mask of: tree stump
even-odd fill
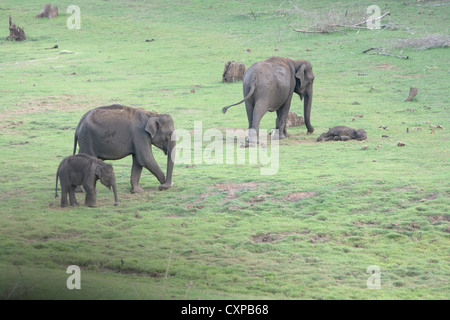
[[[230,61],[225,64],[225,66],[222,78],[222,82],[232,82],[241,81],[243,78],[245,71],[245,65],[232,61]]]
[[[407,99],[404,101],[411,101],[413,97],[415,97],[418,93],[418,88],[416,88],[410,87],[410,90],[409,95]]]
[[[22,41],[27,39],[24,29],[17,26],[12,22],[12,18],[10,14],[9,19],[9,25],[10,35],[5,39],[7,40],[11,40]]]
[[[57,16],[58,14],[58,7],[54,6],[52,9],[51,4],[44,4],[44,6],[42,10],[36,17],[37,18],[46,17],[50,19]]]
[[[297,114],[293,112],[289,112],[286,124],[287,127],[293,127],[305,125],[304,119],[302,116],[298,116]]]

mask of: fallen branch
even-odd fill
[[[391,12],[386,12],[385,14],[381,15],[381,16],[370,20],[366,20],[362,22],[356,24],[351,27],[357,27],[363,24],[373,22],[379,20],[380,20],[386,16],[391,14],[389,13]]]
[[[386,50],[382,48],[370,48],[368,49],[363,51],[362,53],[375,54],[391,56],[403,59],[409,59],[409,56],[398,56],[389,51]],[[370,52],[370,51],[374,51],[375,52]]]
[[[340,24],[331,24],[320,30],[311,30],[293,29],[293,31],[303,33],[322,33],[339,32],[343,32],[335,28],[356,29],[370,29],[367,27],[362,25],[375,21],[380,20],[386,16],[391,14],[389,13],[391,12],[386,12],[386,13],[376,18],[368,20],[365,20],[361,22],[354,24],[350,25]]]
[[[327,30],[315,31],[305,30],[297,29],[293,29],[293,31],[303,33],[329,33],[329,31]]]

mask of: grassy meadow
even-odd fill
[[[0,299],[413,299],[450,299],[449,222],[450,56],[448,48],[421,49],[415,46],[397,46],[401,41],[438,35],[449,38],[450,1],[442,1],[303,1],[261,0],[237,1],[141,1],[58,1],[59,15],[52,19],[34,17],[41,11],[43,2],[2,0],[0,7]],[[276,175],[260,175],[261,164],[211,164],[205,163],[175,164],[172,189],[160,192],[157,179],[144,168],[140,183],[146,192],[130,195],[131,157],[112,162],[116,174],[120,206],[114,207],[113,193],[98,183],[97,208],[62,208],[54,197],[55,175],[60,161],[73,153],[73,134],[81,116],[90,109],[115,103],[171,114],[176,128],[194,132],[194,121],[201,121],[202,129],[246,129],[248,124],[244,105],[233,107],[224,115],[221,108],[242,99],[242,83],[221,83],[225,62],[234,61],[249,65],[274,55],[311,61],[315,77],[311,120],[316,132],[307,136],[305,126],[289,128],[290,137],[280,141],[279,166]],[[329,24],[360,22],[367,18],[366,7],[375,4],[390,14],[381,20],[381,30],[340,28],[328,33],[301,33],[292,29],[317,30]],[[338,124],[367,130],[368,140],[316,142],[317,136]],[[74,264],[81,268],[81,290],[66,289],[67,267]],[[23,27],[28,39],[22,42],[7,41],[9,14],[16,25]],[[80,7],[81,29],[68,29],[66,8],[74,4]],[[368,266],[380,267],[380,289],[368,289]],[[276,113],[266,113],[260,127],[267,130],[275,126]],[[290,110],[303,116],[303,104],[295,94]],[[161,150],[153,148],[157,161],[165,173],[166,158]],[[382,48],[393,55],[361,53],[370,48]],[[406,103],[410,87],[418,88],[418,95]],[[84,194],[77,194],[79,203],[84,203]]]

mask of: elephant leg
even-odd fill
[[[144,167],[146,168],[157,178],[161,185],[162,185],[167,181],[163,172],[160,168],[156,161],[151,153],[150,153],[148,157],[146,159],[144,163]]]
[[[249,134],[248,140],[249,144],[257,144],[259,139],[259,132],[260,122],[267,110],[267,108],[264,104],[256,102],[254,110],[253,108],[252,118],[252,122],[250,126],[249,124],[249,131],[248,136]]]
[[[69,199],[70,205],[73,206],[78,206],[79,204],[76,199],[75,194],[75,186],[72,185],[68,187]]]
[[[317,141],[328,141],[334,139],[335,136],[327,133],[324,133],[320,135],[317,139]]]
[[[285,104],[284,104],[277,110],[276,129],[278,129],[278,138],[281,139],[288,137],[286,126],[288,116],[290,108],[290,104],[291,98],[293,96],[290,96]],[[277,137],[275,134],[274,138],[276,139]]]
[[[254,104],[248,101],[245,101],[245,103],[247,115],[249,125],[249,129],[252,128],[253,118],[253,114]]]
[[[138,186],[142,169],[143,167],[138,163],[135,155],[133,153],[132,158],[133,156],[133,161],[131,175],[130,182],[132,187],[130,191],[132,193],[139,193],[145,191],[139,186]]]
[[[83,185],[83,186],[86,192],[85,201],[85,205],[91,207],[97,207],[96,202],[96,196],[95,187],[88,185]]]
[[[63,185],[61,185],[61,207],[67,207],[68,203],[67,202],[67,197],[68,193],[67,191],[67,187]]]
[[[165,176],[164,174],[156,162],[151,152],[145,155],[145,157],[141,155],[137,156],[133,155],[133,163],[131,177],[131,184],[132,186],[131,193],[143,192],[142,188],[138,186],[143,166],[146,168],[157,178],[162,186],[165,182]]]

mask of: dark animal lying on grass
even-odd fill
[[[336,126],[334,127],[329,129],[329,131],[320,135],[317,139],[317,141],[327,141],[331,140],[338,141],[346,141],[351,139],[355,139],[361,141],[361,140],[365,140],[367,137],[366,131],[362,129],[358,129],[358,130],[344,126]]]

